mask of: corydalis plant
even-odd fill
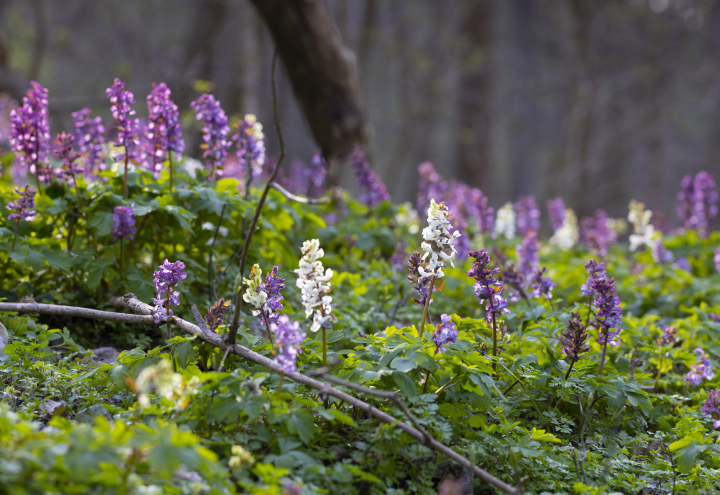
[[[531,288],[533,289],[533,294],[535,298],[540,298],[545,297],[549,301],[554,311],[554,305],[552,301],[552,290],[555,285],[549,277],[543,276],[548,268],[544,267],[533,275]]]
[[[202,130],[204,143],[200,147],[204,149],[203,154],[203,158],[209,160],[209,176],[214,177],[217,170],[222,168],[225,162],[231,142],[228,138],[230,128],[227,124],[228,119],[224,111],[220,106],[220,102],[216,100],[214,96],[210,94],[202,94],[199,99],[190,104],[196,111],[196,119],[203,122]]]
[[[217,332],[217,330],[224,322],[224,315],[231,303],[231,300],[225,301],[223,297],[206,310],[206,314],[204,317],[205,322],[209,330],[213,332]]]
[[[10,115],[11,126],[10,145],[11,149],[16,152],[16,159],[20,165],[27,168],[30,173],[35,174],[36,178],[38,191],[40,191],[40,181],[50,182],[52,178],[52,167],[47,164],[47,156],[50,146],[50,129],[48,121],[48,90],[32,80],[31,87],[23,98],[23,105],[19,108],[11,110]]]
[[[155,173],[159,172],[166,157],[169,163],[169,188],[172,193],[173,172],[172,163],[172,150],[177,154],[181,154],[185,148],[180,122],[178,106],[170,99],[171,92],[165,83],[153,84],[153,88],[150,94],[146,97],[149,112],[147,125],[145,131],[148,149],[148,154],[152,157],[149,161],[150,168]]]
[[[424,306],[432,303],[432,299],[427,302],[429,294],[429,279],[423,277],[420,273],[420,266],[424,267],[425,265],[420,252],[417,251],[412,253],[407,262],[410,274],[407,277],[408,281],[413,285],[413,289],[418,293],[418,297],[411,299],[417,304]]]
[[[84,206],[77,182],[76,176],[84,172],[84,168],[78,165],[76,161],[82,155],[73,149],[74,143],[74,136],[63,132],[58,134],[55,142],[56,146],[54,153],[55,157],[62,161],[60,170],[57,175],[60,180],[63,180],[74,186],[76,193],[79,205]]]
[[[88,108],[84,108],[71,114],[74,120],[74,133],[76,146],[82,154],[86,155],[85,162],[87,173],[106,170],[107,166],[103,152],[103,148],[105,128],[102,124],[102,117],[90,118],[91,110]]]
[[[537,233],[540,228],[540,211],[533,195],[525,197],[521,197],[514,203],[514,209],[516,216],[517,229],[522,236],[525,237],[531,232]]]
[[[713,420],[713,428],[717,429],[720,428],[720,390],[716,389],[708,392],[706,401],[701,409],[705,416],[710,416]]]
[[[112,217],[113,225],[111,232],[113,235],[113,242],[127,239],[132,241],[136,232],[135,221],[134,203],[128,206],[115,206]]]
[[[534,275],[539,269],[539,248],[537,240],[537,233],[530,230],[523,240],[522,243],[516,246],[516,255],[518,260],[517,267],[517,271],[522,277],[525,288],[530,286]]]
[[[173,314],[170,305],[179,306],[179,292],[172,290],[178,285],[182,284],[182,282],[188,275],[184,272],[185,266],[182,261],[178,261],[171,263],[166,259],[154,273],[154,282],[156,286],[156,298],[152,299],[154,306],[152,314],[156,325],[162,322],[167,322],[168,339],[170,335],[169,319]]]
[[[356,147],[350,158],[351,165],[354,170],[355,176],[361,191],[359,201],[367,206],[371,209],[384,201],[389,200],[390,198],[385,185],[377,175],[371,168],[362,151]]]
[[[621,328],[621,323],[622,307],[621,309],[619,298],[615,292],[614,282],[614,278],[607,279],[604,278],[591,281],[591,290],[596,294],[595,303],[598,309],[596,321],[599,329],[598,341],[603,347],[603,352],[600,363],[598,375],[599,377],[602,373],[608,345],[619,346],[618,339]]]
[[[657,390],[657,385],[661,374],[663,370],[664,359],[666,354],[666,349],[672,348],[677,341],[677,331],[674,327],[666,326],[663,330],[662,335],[656,341],[660,347],[659,354],[659,361],[658,368],[653,390]]]
[[[251,114],[246,114],[243,119],[239,122],[237,131],[234,138],[237,142],[237,148],[236,155],[242,168],[244,177],[246,178],[246,195],[251,181],[261,175],[265,161],[265,152],[264,135],[262,130],[262,126],[257,120],[256,116]]]
[[[563,352],[568,358],[570,365],[564,379],[569,377],[575,363],[585,355],[590,350],[586,344],[587,336],[586,330],[578,313],[573,312],[570,319],[568,320],[567,329],[562,335]]]
[[[556,231],[560,229],[565,221],[566,216],[566,212],[565,205],[561,197],[557,197],[552,200],[548,200],[546,203],[551,224],[554,231]]]
[[[470,206],[472,214],[475,218],[478,233],[482,235],[494,236],[495,223],[494,214],[494,208],[488,206],[488,199],[477,187],[470,190]]]
[[[457,252],[454,243],[455,239],[461,235],[458,231],[451,232],[452,226],[449,220],[451,215],[444,203],[437,204],[434,199],[431,199],[427,217],[428,225],[422,232],[423,240],[420,247],[424,250],[423,260],[426,264],[418,267],[421,278],[428,279],[429,291],[426,300],[418,333],[422,336],[427,315],[430,297],[437,281],[444,276],[442,269],[448,265],[455,267],[453,261]],[[437,288],[441,289],[442,285]]]
[[[296,359],[298,354],[303,353],[300,345],[306,336],[306,334],[300,331],[299,322],[295,321],[291,321],[287,315],[282,315],[270,326],[275,336],[275,340],[274,345],[277,350],[274,359],[275,363],[279,365],[284,373],[293,373],[297,371]]]
[[[704,380],[712,380],[716,376],[709,360],[709,356],[700,348],[696,348],[694,352],[697,360],[696,364],[692,365],[690,370],[686,375],[684,380],[689,385],[698,386]]]
[[[304,241],[301,250],[302,254],[299,262],[299,268],[293,271],[298,274],[296,285],[301,291],[306,318],[314,318],[310,329],[314,333],[322,329],[323,341],[323,366],[326,366],[326,328],[331,328],[332,314],[332,297],[327,295],[331,289],[330,281],[333,274],[331,269],[324,270],[322,263],[319,259],[324,256],[324,250],[320,248],[318,239]]]
[[[132,107],[135,103],[134,96],[132,92],[125,90],[125,86],[123,82],[116,78],[112,87],[105,90],[111,102],[111,110],[118,133],[116,141],[116,145],[124,148],[124,152],[121,156],[124,164],[123,189],[123,199],[127,198],[127,177],[129,162],[132,161],[137,163],[138,153],[137,147],[139,144],[139,120],[131,117],[136,113]]]
[[[9,202],[6,206],[7,209],[14,212],[8,215],[8,219],[16,222],[15,226],[12,246],[11,251],[14,251],[20,221],[33,221],[36,215],[34,197],[35,191],[26,186],[24,190],[20,190],[18,187],[14,188],[13,192],[20,196],[15,201]]]
[[[611,227],[609,218],[604,210],[598,209],[595,213],[594,217],[587,217],[582,219],[580,223],[580,240],[584,243],[591,249],[596,252],[598,256],[603,257],[607,255],[610,246],[617,238],[617,234]]]
[[[490,268],[490,257],[484,248],[480,251],[469,252],[469,256],[475,259],[471,268],[466,274],[476,280],[474,287],[475,294],[478,299],[485,302],[486,316],[486,320],[492,324],[493,334],[493,357],[497,357],[497,325],[496,316],[504,312],[509,312],[507,301],[502,297],[503,283],[499,279],[500,272],[499,268]],[[497,365],[493,363],[494,370]]]
[[[277,276],[278,267],[274,266],[272,270],[268,273],[265,279],[262,278],[262,271],[257,263],[252,268],[249,278],[244,278],[243,281],[248,287],[242,299],[253,306],[252,312],[254,316],[260,316],[266,328],[266,338],[272,339],[269,324],[277,321],[279,316],[278,312],[283,310],[281,290],[285,288],[285,279]]]
[[[688,175],[683,178],[681,185],[681,190],[678,194],[677,213],[686,229],[691,229],[698,230],[701,236],[706,236],[708,232],[711,220],[717,215],[718,209],[718,193],[715,188],[715,183],[712,177],[706,171],[701,171],[694,177]]]

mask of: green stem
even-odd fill
[[[326,329],[323,325],[322,330],[322,335],[323,355],[323,360],[322,358],[323,367],[326,367]]]
[[[565,380],[567,380],[572,370],[575,363],[575,361],[571,361],[570,367],[569,368],[565,376]]]
[[[418,337],[425,339],[424,338],[424,327],[428,314],[428,310],[433,290],[436,277],[433,275],[430,280],[430,287],[426,299],[421,320],[420,326],[418,330]]]
[[[170,194],[172,194],[173,190],[173,166],[172,157],[172,153],[169,149],[168,153],[169,167],[169,182]]]
[[[125,145],[124,166],[123,189],[123,199],[127,199],[127,177],[128,171],[129,153],[127,145]]]
[[[523,389],[532,402],[535,409],[537,411],[546,427],[546,431],[549,432],[551,431],[550,425],[537,404],[535,400],[526,387],[522,381],[511,371],[501,363],[500,364],[503,368],[508,373],[516,380]]]
[[[494,360],[493,365],[493,370],[496,374],[497,370],[497,363],[496,359],[497,355],[497,329],[496,318],[496,314],[493,310],[492,314],[492,318],[493,340],[493,356]]]
[[[11,252],[13,252],[16,244],[17,235],[19,226],[19,219],[16,219],[16,226],[15,226],[13,239]]]
[[[598,373],[598,377],[602,375],[602,373],[606,357],[607,348],[608,344],[608,336],[606,335],[605,341],[602,354]],[[602,334],[602,329],[600,331]]]
[[[267,315],[264,311],[263,314],[263,318],[262,318],[265,324],[266,330],[266,337],[272,344],[273,342],[272,335],[270,330],[268,321],[267,320]]]
[[[430,377],[432,372],[429,370],[426,376],[426,377],[423,388],[423,394],[425,394],[426,393]]]
[[[281,394],[282,384],[284,376],[284,373],[281,372],[280,377],[277,393],[277,397],[279,401],[281,398]]]

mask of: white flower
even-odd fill
[[[516,217],[512,202],[508,202],[498,210],[495,228],[496,233],[500,235],[504,235],[507,239],[511,239],[515,237],[516,221]]]
[[[242,299],[253,306],[252,313],[255,316],[260,315],[265,306],[267,298],[267,293],[263,290],[259,289],[262,283],[262,271],[257,263],[251,268],[250,278],[243,278],[243,283],[249,285]]]
[[[652,211],[645,209],[644,204],[635,200],[631,200],[629,208],[628,221],[633,224],[634,233],[629,236],[630,247],[630,251],[634,251],[641,246],[651,246],[655,235],[654,225],[650,224],[652,216]]]
[[[572,209],[568,208],[562,225],[554,234],[550,240],[550,243],[559,247],[564,250],[569,250],[578,242],[579,238],[577,217]]]
[[[453,261],[457,252],[454,245],[455,238],[459,237],[460,233],[456,231],[451,234],[450,229],[452,226],[449,220],[450,214],[447,207],[444,203],[437,204],[433,198],[428,209],[428,226],[422,231],[424,241],[420,244],[425,253],[422,260],[430,259],[425,267],[418,267],[422,278],[429,278],[433,276],[441,279],[444,275],[441,269],[449,264],[454,267]]]
[[[395,221],[399,226],[406,227],[409,234],[416,234],[419,232],[420,222],[419,216],[417,210],[415,210],[410,202],[406,202],[399,205],[399,210],[395,217]]]
[[[324,255],[324,251],[320,248],[318,239],[304,241],[301,249],[302,255],[299,261],[299,268],[294,271],[299,275],[295,285],[301,289],[303,306],[305,310],[306,318],[313,316],[313,322],[311,328],[311,332],[317,332],[323,327],[330,327],[329,321],[332,319],[331,310],[332,297],[326,295],[331,289],[329,282],[333,274],[331,269],[324,270],[322,263],[319,259]]]
[[[143,369],[140,373],[135,383],[136,390],[138,395],[138,402],[141,407],[146,407],[150,404],[149,397],[149,392],[154,389],[157,395],[161,398],[167,399],[174,403],[175,409],[183,409],[189,404],[191,397],[197,393],[196,389],[200,382],[198,377],[194,376],[186,381],[180,374],[173,372],[171,363],[166,360],[162,360],[156,365]]]

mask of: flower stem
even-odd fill
[[[170,194],[172,194],[173,190],[173,168],[172,155],[172,151],[168,149],[169,170],[169,182]]]
[[[423,394],[425,394],[426,393],[430,377],[432,372],[429,370],[426,376],[426,377],[423,388]]]
[[[128,171],[129,153],[127,145],[125,145],[124,163],[124,167],[123,190],[123,199],[127,199],[127,177]]]
[[[497,373],[497,363],[496,359],[497,355],[497,331],[496,314],[493,310],[492,314],[492,318],[493,340],[493,356],[494,360],[493,365],[493,371]]]
[[[16,244],[17,235],[19,226],[19,219],[17,219],[16,222],[16,227],[15,225],[13,240],[12,245],[11,252],[13,252]]]
[[[120,251],[119,264],[120,272],[119,274],[122,281],[124,273],[123,271],[123,267],[124,249],[124,240],[122,237],[120,240]]]
[[[551,305],[552,310],[555,311],[556,309],[553,302],[551,298],[546,296]]]
[[[565,380],[567,380],[572,370],[575,363],[575,361],[571,361],[570,367],[569,368],[565,376]]]
[[[425,303],[421,320],[420,326],[418,330],[418,336],[424,339],[424,327],[428,314],[428,310],[433,290],[436,277],[437,276],[433,275],[430,280],[430,285],[427,297]]]
[[[324,368],[326,365],[326,331],[325,327],[322,327],[322,334],[323,354],[323,358],[322,362]]]
[[[173,288],[169,288],[167,292],[166,303],[166,310],[168,315],[169,315],[170,309],[169,311],[170,301],[170,297],[172,289]],[[171,337],[171,334],[169,317],[168,316],[167,322],[167,331],[168,339],[172,338]]]
[[[264,311],[263,314],[263,318],[262,318],[265,324],[266,330],[266,337],[272,344],[273,342],[272,335],[270,329],[269,324],[267,320],[267,315]]]
[[[598,373],[598,377],[601,376],[603,369],[606,356],[607,349],[608,343],[608,337],[606,334],[605,339],[605,341],[601,358],[600,365]],[[600,331],[601,335],[602,333],[602,328]]]
[[[281,394],[282,384],[284,376],[284,373],[281,372],[280,377],[277,393],[277,397],[279,401],[281,398]]]
[[[79,191],[79,187],[77,181],[74,174],[71,174],[75,187],[76,192],[80,207],[84,209],[84,204],[82,200],[82,198]]]

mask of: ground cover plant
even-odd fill
[[[547,203],[547,223],[532,195],[494,210],[481,190],[442,177],[429,162],[419,166],[421,184],[417,204],[395,205],[359,149],[350,158],[360,194],[323,189],[327,165],[320,156],[281,172],[285,149],[276,161],[265,157],[264,130],[251,114],[230,120],[212,94],[201,95],[186,112],[203,128],[202,161],[185,157],[180,114],[165,83],[149,88],[147,122],[135,118],[135,97],[116,79],[107,91],[114,121],[103,123],[86,109],[74,113],[75,129],[50,138],[47,116],[48,92],[35,82],[10,116],[1,138],[5,149],[0,187],[0,320],[2,399],[0,406],[0,493],[515,493],[711,493],[720,489],[720,378],[714,372],[720,352],[720,234],[712,229],[719,199],[712,176],[703,172],[679,184],[677,229],[637,201],[631,202],[627,219],[610,219],[602,210],[579,220],[560,198]],[[123,351],[101,360],[108,347]]]

